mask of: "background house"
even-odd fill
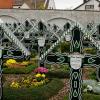
[[[0,8],[2,9],[6,8],[4,9],[8,8],[12,8],[13,6],[13,0],[0,0]]]
[[[3,8],[9,8],[7,9],[12,8],[26,9],[55,9],[56,8],[55,5],[54,0],[0,0],[0,6],[1,10]]]
[[[75,8],[74,10],[93,10],[100,11],[100,1],[98,0],[84,0],[82,4]]]

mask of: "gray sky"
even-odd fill
[[[83,3],[83,0],[54,0],[56,5],[56,9],[72,9]]]

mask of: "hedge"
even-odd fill
[[[96,49],[94,48],[84,48],[83,51],[84,53],[91,54],[96,54]]]
[[[51,97],[57,94],[60,89],[64,86],[63,82],[59,79],[52,79],[48,84],[41,87],[35,88],[29,88],[19,89],[15,89],[4,87],[3,90],[3,100],[47,100]]]
[[[58,78],[69,78],[70,76],[70,71],[66,70],[68,71],[49,71],[47,74],[47,76],[53,78],[53,77]]]
[[[32,65],[29,65],[29,66],[22,68],[3,68],[3,74],[27,74],[32,72],[36,67]]]
[[[52,77],[61,78],[69,78],[70,76],[70,67],[67,65],[59,65],[56,69],[56,66],[52,66],[53,68],[54,69],[50,69],[48,73],[47,72],[48,77]]]
[[[93,94],[89,94],[85,93],[87,94],[82,94],[82,100],[100,100],[100,95]],[[63,100],[69,100],[68,97],[69,96],[65,96]]]

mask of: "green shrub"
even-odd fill
[[[97,73],[92,71],[89,75],[90,78],[96,80],[97,79],[96,74]]]
[[[56,52],[62,52],[60,53],[70,52],[70,42],[68,42],[64,41],[64,42],[59,43],[59,45],[55,47],[55,48],[51,51],[55,53]]]
[[[32,65],[29,65],[29,66],[22,68],[3,68],[3,74],[27,74],[32,72],[36,67]]]
[[[87,85],[83,84],[82,86],[82,90],[86,89],[87,87]]]
[[[83,51],[84,53],[91,54],[96,54],[96,49],[94,48],[84,48]]]
[[[53,78],[51,77],[60,78],[69,78],[70,76],[70,72],[68,71],[49,71],[47,74],[47,76]]]
[[[70,42],[62,42],[61,45],[61,51],[62,53],[66,52],[70,52]]]
[[[87,71],[86,71],[88,75],[88,78],[93,80],[97,80],[96,69],[97,68],[89,66],[92,68],[87,68]]]
[[[58,48],[59,50],[59,45],[55,47],[54,47],[52,51],[54,53],[59,51]]]
[[[62,81],[59,80],[61,79],[54,79],[49,82],[51,83],[48,83],[48,84],[41,87],[35,88],[27,88],[19,89],[15,89],[4,87],[3,92],[3,100],[47,100],[52,96],[56,95],[60,89],[64,86]]]
[[[56,78],[54,77],[59,78],[69,78],[70,74],[70,69],[68,65],[61,65],[55,64],[54,66],[53,64],[51,68],[49,65],[49,73],[48,71],[47,76],[52,78],[52,77]],[[48,68],[48,67],[47,66],[47,68]]]

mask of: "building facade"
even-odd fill
[[[2,9],[6,8],[4,9],[11,9],[9,8],[13,9],[11,8],[25,9],[55,9],[56,8],[55,5],[54,0],[0,0],[0,8]]]
[[[100,1],[98,0],[84,0],[82,4],[75,8],[74,10],[89,10],[94,11],[92,10],[99,11],[100,11]]]

